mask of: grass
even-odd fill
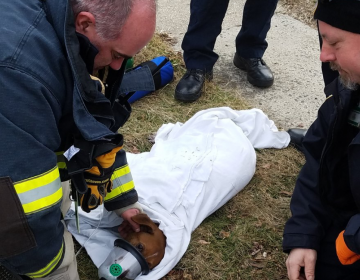
[[[282,4],[282,5],[285,9],[287,14],[301,21],[302,22],[311,26],[314,28],[316,27],[316,23],[313,19],[313,14],[315,10],[317,4],[317,0],[281,0],[278,2]]]
[[[304,162],[304,156],[293,148],[289,147],[281,150],[268,149],[264,150],[257,150],[257,165],[256,172],[250,183],[239,193],[221,208],[206,219],[192,234],[190,244],[185,254],[180,261],[162,280],[210,280],[227,279],[252,280],[256,279],[267,280],[287,279],[285,264],[286,255],[282,251],[282,233],[284,224],[290,215],[289,206],[291,196],[296,179],[300,169]],[[148,47],[135,57],[135,65],[161,55],[169,57],[174,67],[175,76],[174,81],[162,89],[143,98],[133,104],[133,112],[130,119],[120,131],[125,136],[125,150],[134,153],[149,151],[152,145],[148,140],[149,136],[156,132],[162,124],[167,123],[184,122],[200,110],[215,107],[228,106],[236,110],[249,109],[248,105],[232,90],[221,88],[212,83],[206,83],[204,95],[196,103],[186,104],[178,102],[173,98],[175,86],[185,70],[181,53],[172,51],[172,39],[165,34],[156,34]],[[288,14],[308,24],[315,26],[312,20],[312,13],[315,6],[315,0],[279,0]],[[78,256],[79,275],[81,280],[97,280],[97,270],[84,250]],[[76,243],[76,252],[80,247]]]

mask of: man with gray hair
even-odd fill
[[[284,252],[289,253],[286,263],[289,280],[312,280],[316,279],[337,280],[351,280],[360,279],[360,141],[360,33],[360,0],[319,0],[314,16],[318,21],[319,31],[323,41],[320,58],[322,62],[329,62],[332,69],[339,72],[339,77],[325,87],[326,100],[319,110],[318,117],[308,130],[302,143],[303,150],[306,160],[297,180],[290,206],[292,216],[287,222],[284,229],[283,248]]]
[[[60,184],[71,179],[72,197],[84,211],[89,212],[103,203],[106,210],[116,212],[134,231],[139,231],[139,226],[130,219],[142,211],[123,149],[123,136],[116,131],[128,120],[131,110],[127,100],[118,95],[127,59],[135,55],[150,41],[155,29],[156,5],[155,0],[60,0],[56,1],[30,0],[2,0],[0,7],[0,111],[0,266],[16,279],[59,279],[79,280],[72,238],[65,228],[61,218],[68,208],[69,184]],[[105,87],[100,79],[90,76],[107,66],[110,68]],[[9,280],[8,275],[2,278]]]

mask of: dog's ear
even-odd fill
[[[149,218],[147,214],[143,213],[141,213],[130,218],[132,219],[132,220],[140,225],[140,231],[142,232],[146,232],[153,235],[154,229],[156,226],[156,224]]]

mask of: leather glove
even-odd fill
[[[339,261],[344,265],[348,265],[352,264],[358,260],[360,259],[360,255],[357,254],[349,249],[346,244],[344,238],[343,233],[344,235],[344,231],[342,231],[338,236],[336,240],[336,251]]]
[[[98,156],[94,161],[94,166],[90,169],[85,171],[84,175],[85,181],[88,187],[87,191],[83,194],[79,194],[79,202],[82,210],[88,213],[92,210],[96,209],[100,205],[102,204],[108,192],[111,192],[112,186],[111,176],[114,170],[113,166],[116,158],[116,154],[123,146],[112,149],[109,153],[102,155]]]

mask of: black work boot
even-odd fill
[[[305,136],[307,132],[307,129],[293,128],[292,128],[287,131],[289,133],[290,137],[290,143],[294,145],[296,149],[297,149],[302,152],[303,152],[303,148],[302,143]]]
[[[255,86],[263,88],[270,87],[274,81],[274,77],[272,72],[266,64],[262,58],[244,58],[235,53],[233,62],[236,67],[247,72],[247,78],[250,83]]]
[[[211,81],[213,75],[212,71],[208,72],[198,69],[188,69],[177,85],[175,91],[175,99],[185,102],[193,102],[200,98],[205,80]]]

